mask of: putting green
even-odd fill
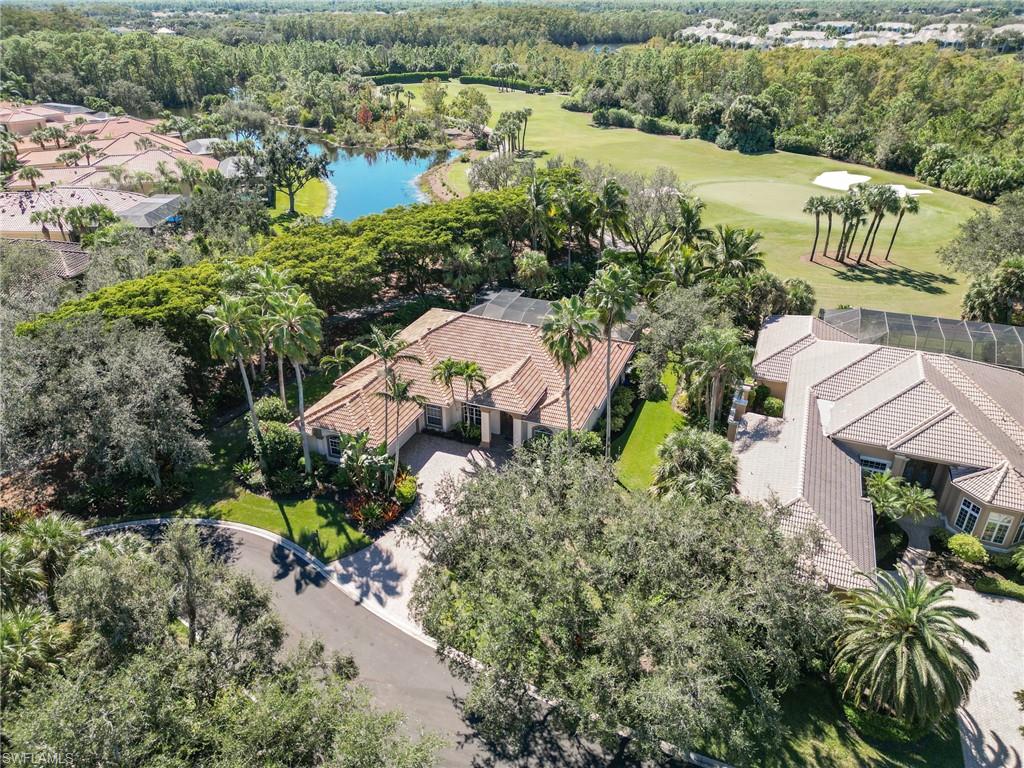
[[[646,134],[630,129],[604,129],[591,126],[589,115],[561,110],[562,95],[537,96],[520,92],[500,93],[494,87],[474,86],[484,91],[493,109],[492,123],[502,111],[530,108],[533,112],[527,127],[526,147],[541,153],[538,163],[557,156],[606,163],[626,171],[649,173],[659,166],[671,167],[707,204],[705,223],[751,227],[763,233],[767,266],[782,277],[800,277],[814,285],[820,306],[846,304],[956,317],[966,285],[964,278],[941,265],[934,253],[954,236],[960,223],[984,204],[941,190],[920,197],[921,214],[903,220],[890,263],[881,263],[895,220],[888,216],[878,232],[873,264],[854,269],[828,261],[808,262],[814,231],[814,218],[801,212],[810,195],[843,194],[811,183],[821,172],[842,170],[870,176],[873,183],[904,184],[912,189],[925,188],[914,178],[823,158],[778,152],[752,156],[724,150],[700,140]],[[468,194],[467,164],[454,163],[448,181],[457,190]],[[466,86],[453,82],[448,85],[450,97]],[[409,86],[415,92],[423,86]]]

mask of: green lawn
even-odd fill
[[[675,373],[667,369],[662,379],[666,395],[660,400],[647,400],[641,405],[623,431],[613,442],[613,453],[617,458],[618,475],[622,484],[631,490],[646,490],[652,482],[657,448],[669,433],[683,421],[683,416],[673,409],[671,403],[677,382]]]
[[[192,492],[184,504],[170,514],[176,516],[219,519],[251,525],[279,534],[299,544],[325,561],[330,561],[351,553],[371,543],[370,538],[346,522],[344,505],[324,497],[300,499],[282,497],[272,498],[251,493],[238,485],[232,475],[232,466],[247,454],[248,414],[209,434],[211,461],[197,468],[192,475]],[[330,387],[330,378],[315,373],[306,380],[304,390],[307,406],[323,395]],[[289,400],[294,410],[296,386],[288,385]]]
[[[296,210],[299,215],[307,215],[319,218],[324,215],[329,195],[329,188],[326,182],[317,179],[309,182],[296,194]],[[270,210],[271,220],[276,224],[288,220],[288,195],[278,190],[276,198],[276,206]]]
[[[761,756],[755,764],[767,768],[787,768],[791,766],[805,766],[816,768],[962,768],[963,763],[960,740],[955,718],[951,716],[935,731],[918,742],[909,744],[888,742],[876,743],[861,737],[846,721],[841,708],[826,684],[816,680],[808,680],[783,697],[783,717],[789,732],[781,752]]]
[[[965,287],[963,279],[940,265],[935,250],[953,237],[959,224],[983,204],[939,189],[921,197],[921,214],[903,221],[890,266],[851,269],[806,261],[813,237],[813,218],[800,212],[808,196],[830,192],[811,183],[821,171],[844,170],[871,176],[873,182],[901,183],[915,189],[924,186],[909,177],[822,158],[779,152],[753,156],[722,150],[708,142],[645,134],[631,129],[603,129],[591,126],[589,115],[561,110],[562,96],[499,92],[493,87],[475,86],[485,91],[496,118],[499,112],[527,107],[534,111],[527,127],[526,148],[543,151],[547,156],[579,157],[592,162],[605,162],[624,170],[649,172],[662,165],[670,167],[707,203],[705,222],[749,226],[763,233],[767,266],[782,277],[801,277],[814,285],[821,306],[845,304],[956,317]],[[469,164],[454,163],[448,181],[457,191],[468,192],[466,177]],[[884,247],[892,232],[893,219],[887,218],[877,237]],[[450,97],[464,86],[454,82],[449,85]],[[422,86],[409,86],[414,92]]]

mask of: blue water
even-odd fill
[[[335,189],[334,205],[324,218],[349,221],[365,215],[379,212],[395,206],[421,202],[427,199],[417,186],[417,178],[429,168],[450,158],[452,153],[443,150],[429,153],[388,150],[368,151],[340,149],[328,151],[333,158],[328,166],[328,181]],[[311,152],[319,153],[325,151],[320,145],[311,145]]]

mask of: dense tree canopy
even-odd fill
[[[415,533],[427,559],[414,590],[414,613],[442,651],[459,650],[483,665],[469,666],[458,656],[447,657],[454,668],[473,682],[466,706],[492,735],[515,738],[526,714],[541,706],[526,691],[530,685],[550,707],[549,721],[616,751],[625,733],[631,754],[656,756],[662,739],[683,749],[713,745],[720,757],[737,757],[779,738],[778,698],[818,656],[836,626],[837,609],[829,595],[806,579],[800,564],[801,543],[780,534],[774,513],[732,497],[710,503],[679,494],[656,501],[645,495],[625,495],[603,461],[570,454],[555,444],[553,448],[521,454],[500,472],[484,469],[458,488],[448,484],[438,495],[445,509],[435,521],[418,520]]]

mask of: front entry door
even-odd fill
[[[512,415],[506,412],[500,412],[500,432],[503,437],[510,441],[513,439],[513,419]]]
[[[936,463],[913,459],[908,461],[903,474],[905,480],[925,488],[931,488],[933,479],[937,465]]]

